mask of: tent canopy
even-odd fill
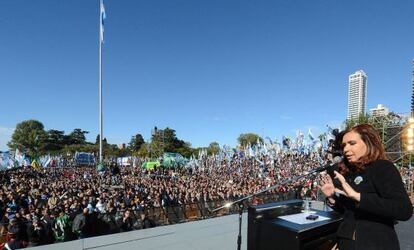
[[[159,161],[147,161],[149,162],[145,162],[142,164],[142,168],[144,168],[148,170],[152,170],[156,167],[160,166],[161,165]]]
[[[163,163],[162,165],[167,168],[174,168],[184,166],[188,161],[188,160],[178,153],[173,153],[167,152],[163,154]]]

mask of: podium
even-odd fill
[[[289,201],[277,202],[249,207],[248,212],[248,237],[247,242],[248,250],[298,250],[317,249],[329,240],[335,239],[336,232],[339,225],[342,220],[341,216],[337,213],[332,211],[324,211],[312,210],[312,214],[317,215],[321,218],[315,221],[308,221],[303,224],[290,221],[279,217],[290,215],[298,215],[295,217],[303,217],[302,212],[302,200],[291,200]]]

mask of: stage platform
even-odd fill
[[[238,215],[232,215],[203,220],[148,229],[90,238],[38,247],[30,248],[36,250],[111,250],[115,249],[124,250],[130,249],[149,250],[228,250],[237,249],[238,219]],[[396,227],[397,232],[400,240],[401,250],[414,250],[414,239],[413,235],[414,225],[414,218],[406,222],[400,222]],[[243,214],[242,233],[242,249],[247,250],[247,213]]]

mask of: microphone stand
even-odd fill
[[[239,227],[237,241],[237,250],[241,250],[241,246],[242,238],[241,234],[242,216],[244,208],[243,201],[244,201],[258,195],[275,189],[290,183],[298,180],[302,178],[313,174],[325,170],[325,168],[317,168],[313,170],[311,170],[311,171],[301,175],[286,180],[280,183],[267,188],[261,190],[257,192],[244,197],[232,202],[226,203],[225,205],[212,210],[211,211],[211,212],[215,212],[220,210],[224,208],[228,208],[236,204],[238,205],[239,221]]]

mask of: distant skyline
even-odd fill
[[[152,127],[176,129],[178,138],[192,143],[193,147],[207,146],[214,141],[232,146],[236,145],[238,134],[252,132],[261,136],[280,139],[282,135],[295,135],[297,130],[307,133],[309,127],[315,135],[326,131],[326,125],[337,127],[347,118],[348,75],[362,69],[368,76],[367,95],[367,111],[381,103],[396,113],[410,113],[412,88],[412,61],[414,57],[414,20],[412,16],[414,1],[334,1],[320,0],[272,1],[222,0],[202,1],[180,0],[176,1],[104,0],[106,12],[103,59],[104,135],[111,144],[128,143],[132,135],[141,133],[146,141],[150,139]],[[2,90],[0,120],[0,151],[8,150],[6,145],[17,123],[31,119],[41,120],[46,129],[64,130],[66,135],[76,128],[88,131],[87,140],[94,142],[99,131],[98,91],[99,0],[44,1],[4,0],[0,3],[0,25],[2,32],[0,51],[0,85]]]
[[[366,113],[366,106],[367,86],[367,82],[368,78],[366,74],[363,70],[359,70],[354,73],[349,75],[348,92],[348,112],[347,119],[351,120],[352,119],[356,119],[362,113]]]

